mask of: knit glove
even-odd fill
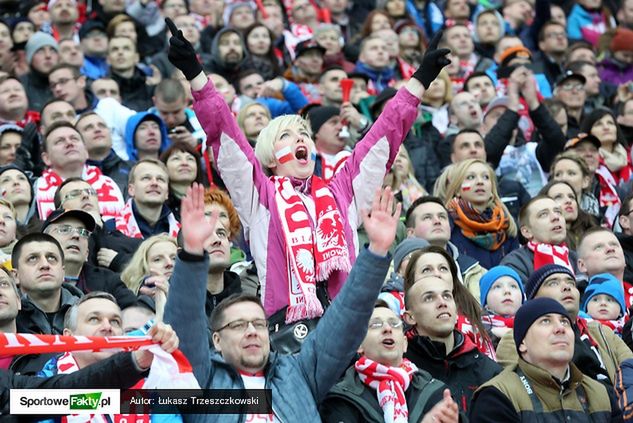
[[[451,51],[445,48],[437,50],[437,48],[444,31],[440,30],[435,35],[429,44],[427,50],[424,55],[420,66],[412,76],[414,78],[421,82],[425,89],[429,87],[432,81],[434,81],[442,69],[452,62],[445,56]]]
[[[182,71],[187,80],[192,81],[203,69],[197,57],[195,50],[192,45],[184,36],[182,30],[178,30],[178,29],[170,18],[166,18],[165,21],[172,35],[169,40],[168,59],[175,67]]]

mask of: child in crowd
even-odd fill
[[[496,348],[501,338],[508,331],[514,327],[514,315],[525,299],[525,295],[522,282],[520,277],[516,271],[509,267],[500,265],[492,268],[480,278],[480,300],[483,311],[482,316],[482,321],[492,341]]]
[[[581,307],[580,317],[595,320],[612,329],[617,335],[621,336],[623,327],[628,319],[628,311],[626,308],[624,298],[624,291],[621,282],[611,274],[604,273],[595,275],[590,278]]]

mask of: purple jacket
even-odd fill
[[[268,316],[288,305],[289,275],[286,254],[285,239],[275,199],[275,186],[262,167],[223,98],[210,81],[199,91],[193,92],[195,102],[193,108],[207,136],[207,143],[211,146],[218,171],[228,190],[241,219],[256,265],[262,288],[263,304]],[[376,122],[362,140],[356,144],[353,153],[339,172],[328,184],[336,202],[345,226],[345,233],[352,265],[359,250],[356,228],[361,224],[360,209],[369,209],[376,189],[381,187],[386,171],[390,169],[400,146],[416,118],[419,99],[403,88],[387,105]],[[328,280],[328,289],[331,299],[338,293],[347,277],[347,272],[334,271]]]
[[[598,64],[599,74],[603,82],[612,83],[610,84],[618,85],[630,82],[633,82],[633,65],[625,65],[617,62],[610,58],[606,58]]]

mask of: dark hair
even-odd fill
[[[167,103],[175,102],[179,100],[186,100],[186,93],[184,88],[181,82],[173,79],[163,79],[156,87],[154,91],[154,96],[158,98]]]
[[[248,294],[238,293],[229,296],[220,302],[213,310],[209,320],[212,333],[215,332],[221,327],[224,320],[224,313],[226,309],[235,304],[245,302],[249,302],[257,304],[262,310],[264,310],[260,300],[257,296]]]
[[[630,204],[633,200],[633,192],[627,195],[622,202],[622,204],[619,212],[619,216],[621,216],[629,214],[633,209],[633,208],[631,208]]]
[[[72,65],[64,62],[61,62],[56,65],[50,70],[49,75],[58,70],[63,69],[69,69],[72,73],[74,79],[76,79],[82,76],[82,74],[77,66]]]
[[[626,147],[629,145],[617,121],[616,117],[612,111],[604,107],[600,107],[595,109],[584,118],[581,123],[580,127],[580,131],[590,135],[593,126],[597,121],[608,115],[612,117],[614,122],[616,126],[616,142]]]
[[[596,64],[594,64],[590,62],[582,60],[576,60],[578,61],[571,62],[566,65],[566,70],[572,71],[572,72],[577,74],[581,74],[582,69],[586,66],[590,66],[596,68]]]
[[[556,25],[557,26],[562,27],[565,31],[566,33],[566,29],[565,26],[558,22],[556,21],[550,20],[542,24],[541,28],[538,33],[538,41],[540,42],[545,40],[545,32],[548,27]]]
[[[19,240],[15,245],[12,251],[11,258],[12,267],[17,269],[19,265],[19,260],[21,256],[24,245],[31,243],[38,242],[46,242],[54,244],[58,250],[61,256],[61,261],[63,265],[64,261],[64,255],[63,250],[59,242],[53,237],[51,235],[39,232],[36,232],[27,234]]]
[[[42,123],[46,124],[45,120],[44,119],[44,113],[47,108],[52,104],[57,103],[65,103],[69,105],[74,111],[74,108],[71,103],[68,102],[64,100],[57,98],[52,98],[43,105],[40,112],[41,120]]]
[[[432,196],[424,196],[415,200],[410,206],[407,210],[405,218],[405,225],[407,228],[411,228],[415,226],[413,214],[417,207],[423,204],[430,203],[434,203],[439,204],[443,209],[447,210],[444,204],[440,198]]]
[[[258,21],[254,23],[250,26],[244,30],[244,35],[243,37],[245,50],[249,52],[253,57],[253,53],[248,49],[248,37],[253,30],[259,27],[262,27],[266,29],[271,41],[270,44],[269,49],[264,56],[269,61],[272,68],[272,73],[275,75],[281,75],[283,71],[280,66],[279,61],[275,53],[275,38],[271,31],[265,25]]]
[[[484,140],[484,138],[482,134],[477,130],[468,128],[463,128],[465,129],[462,129],[457,133],[453,135],[450,140],[451,152],[454,152],[454,146],[457,139],[460,135],[465,134],[471,133],[476,134],[483,140]]]
[[[571,250],[575,250],[583,233],[588,230],[598,225],[593,216],[592,216],[581,209],[579,201],[573,188],[568,182],[560,180],[550,180],[537,194],[542,195],[549,196],[548,192],[553,186],[561,184],[567,185],[573,194],[576,202],[577,213],[577,217],[575,221],[571,222],[570,226],[567,232],[567,244]]]
[[[55,209],[57,209],[61,208],[62,204],[61,191],[63,187],[70,183],[75,182],[82,182],[87,184],[91,186],[89,182],[80,177],[70,177],[62,182],[62,183],[57,189],[54,195],[54,203]]]
[[[415,273],[417,262],[421,256],[431,253],[439,254],[447,261],[453,280],[453,294],[458,311],[468,319],[481,337],[485,339],[489,339],[487,332],[481,320],[481,308],[480,304],[460,280],[457,266],[453,258],[443,248],[435,246],[428,246],[413,253],[405,271],[404,283],[405,301],[406,309],[410,308],[408,292],[415,284]]]
[[[256,74],[261,76],[265,80],[264,76],[262,74],[259,70],[252,68],[248,68],[238,73],[237,77],[235,78],[234,87],[238,94],[242,94],[241,90],[240,89],[240,83],[243,79]]]
[[[54,131],[60,128],[69,128],[76,132],[79,136],[83,142],[83,138],[80,132],[74,125],[69,122],[65,121],[58,121],[53,123],[53,124],[46,128],[46,130],[42,144],[42,150],[47,153],[47,141],[50,134]]]
[[[159,157],[160,161],[166,165],[168,160],[173,153],[178,152],[184,152],[190,154],[195,158],[197,167],[196,174],[195,182],[202,183],[203,179],[202,165],[201,158],[200,154],[188,144],[181,142],[175,142],[168,147]]]
[[[468,84],[473,78],[482,77],[486,77],[492,82],[494,87],[494,82],[490,76],[485,72],[481,71],[477,71],[470,74],[465,80],[463,86],[463,91],[469,92]]]

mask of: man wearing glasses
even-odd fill
[[[568,139],[578,136],[583,115],[583,111],[586,97],[585,85],[586,81],[585,77],[570,70],[562,74],[556,83],[554,90],[554,97],[562,102],[565,106],[568,116],[568,129],[566,134]]]
[[[121,309],[136,303],[136,297],[123,283],[117,274],[109,270],[95,266],[87,262],[89,252],[88,243],[89,237],[96,227],[94,218],[83,210],[63,210],[59,209],[54,211],[44,223],[42,231],[56,239],[61,246],[64,254],[64,284],[77,288],[83,293],[95,291],[104,291],[114,296]],[[74,192],[70,192],[67,196],[77,194]],[[92,190],[92,188],[86,188],[82,191]]]
[[[65,63],[61,63],[53,67],[48,77],[49,85],[54,98],[63,100],[69,102],[78,114],[82,113],[95,107],[98,100],[91,91],[85,90],[86,84],[86,77],[81,74],[79,68]]]

